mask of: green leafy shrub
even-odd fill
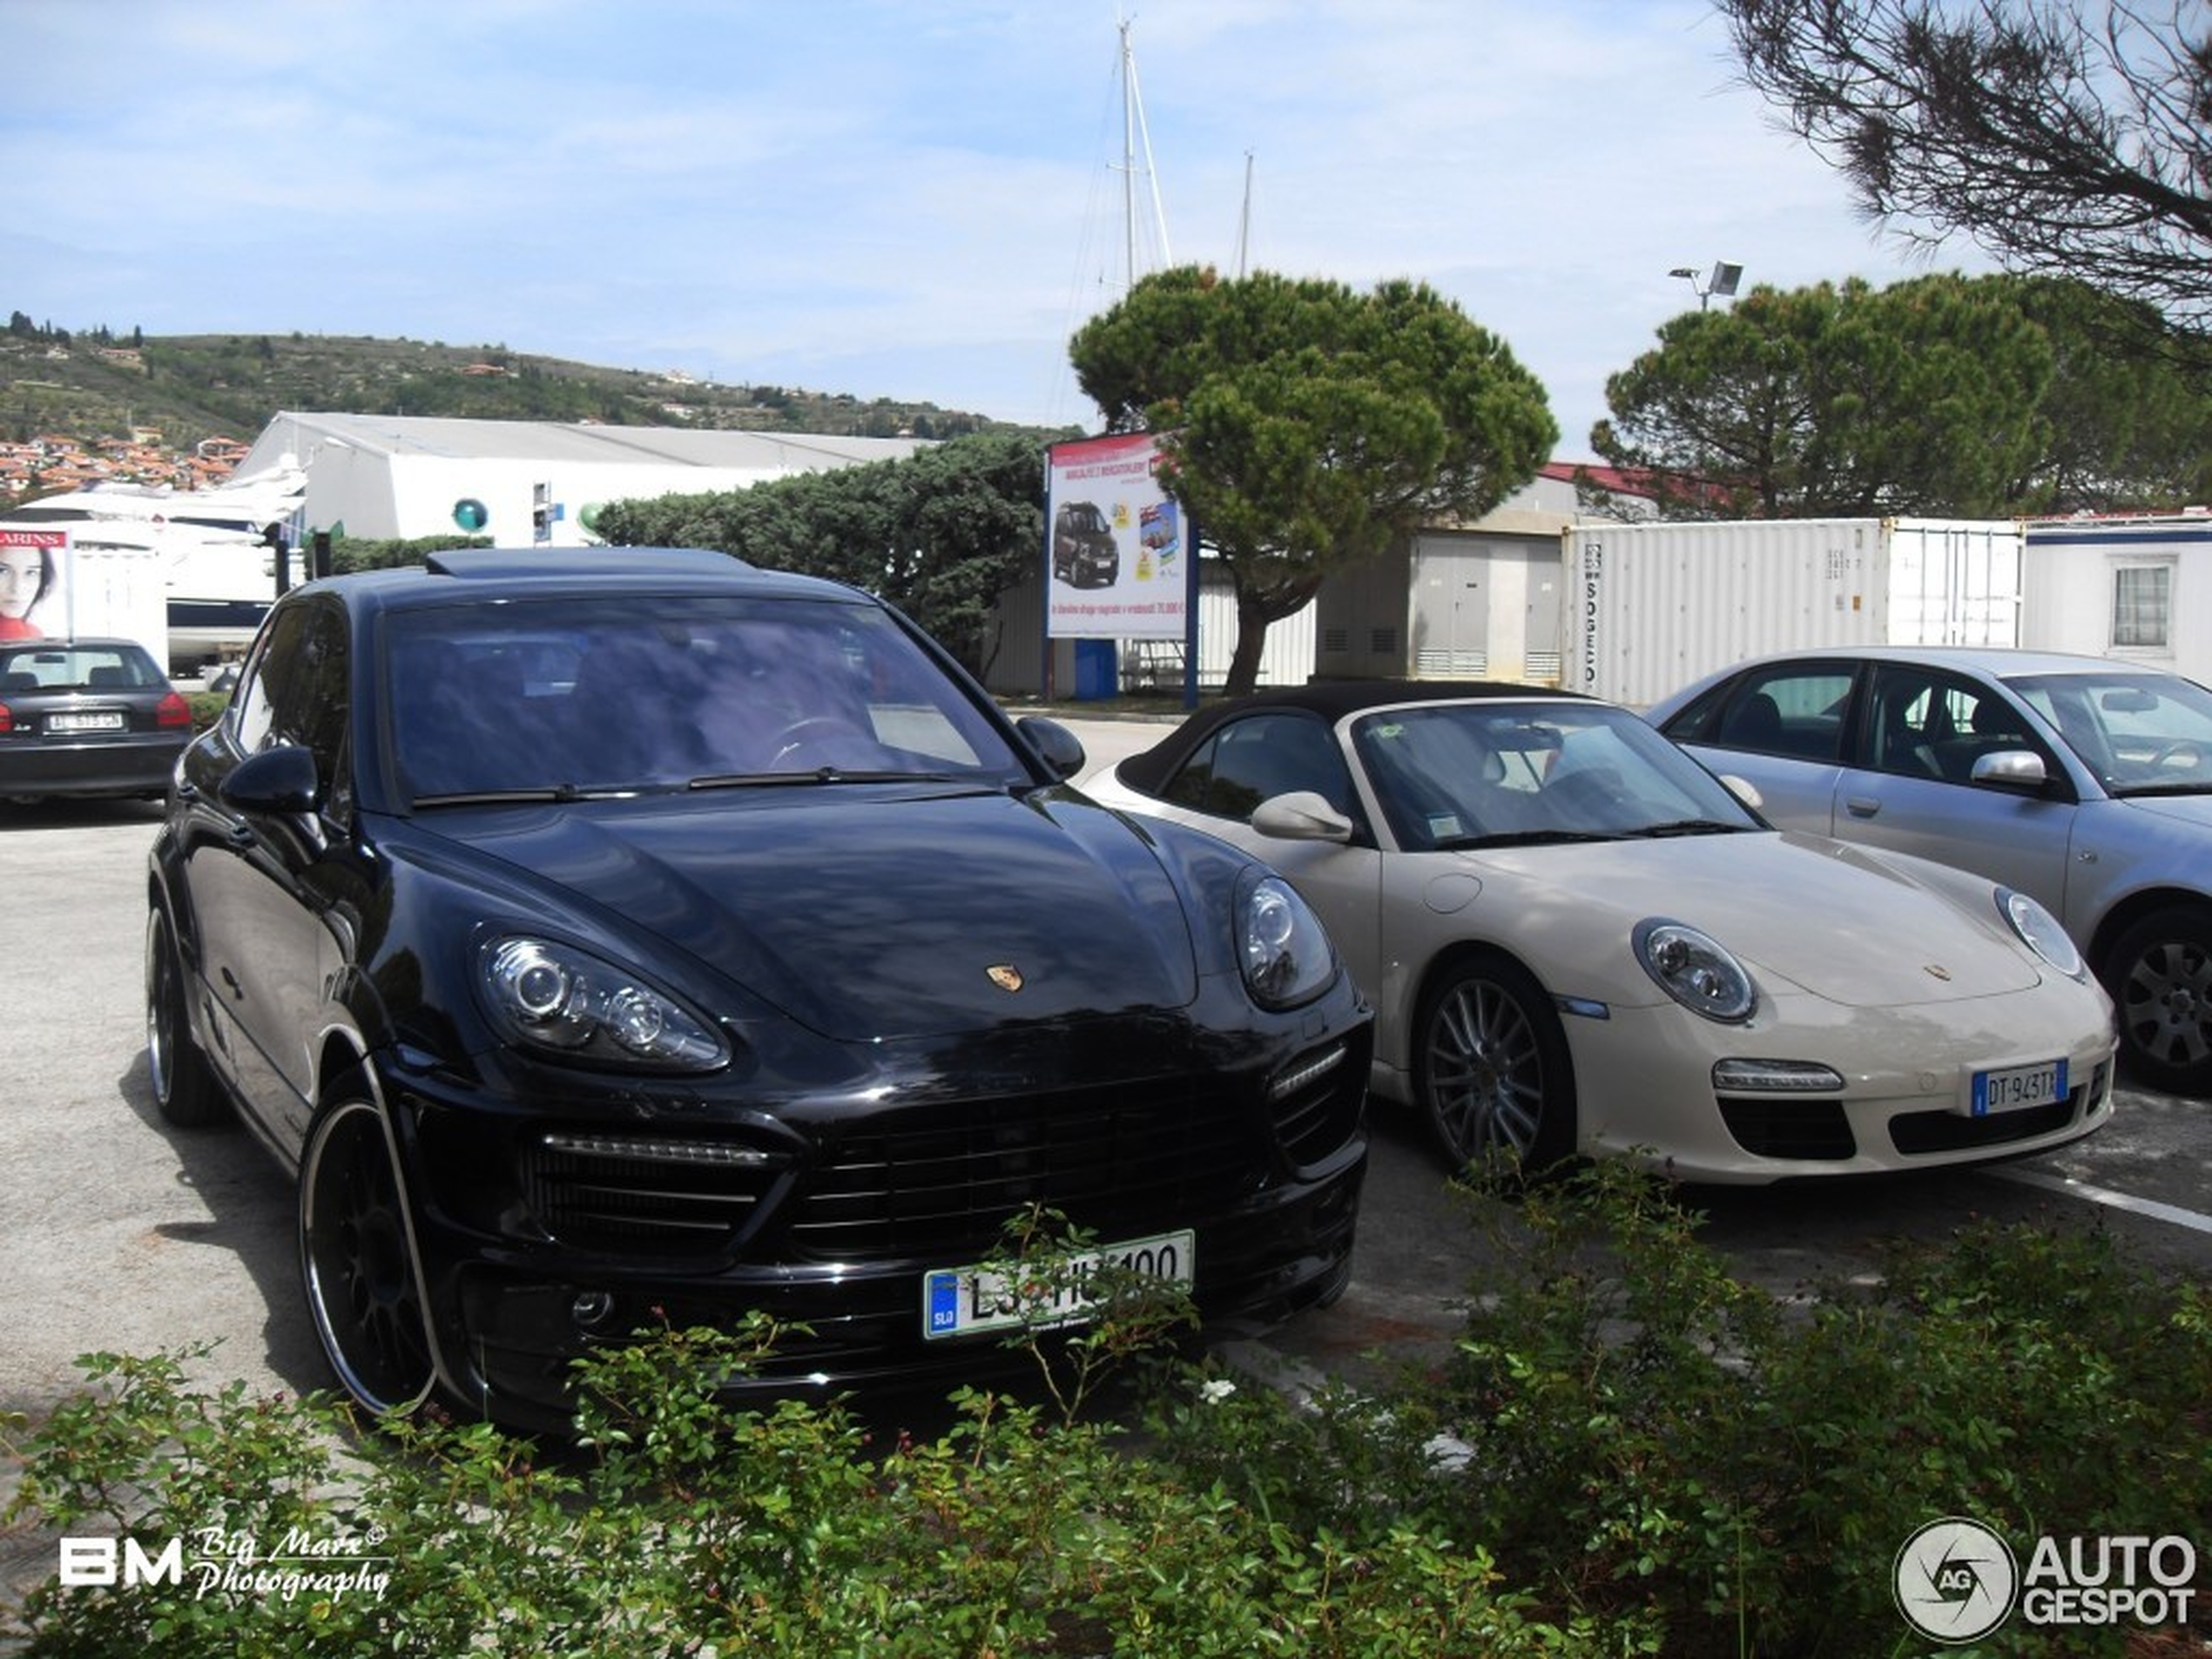
[[[1506,1575],[1561,1613],[1656,1615],[1670,1653],[1889,1654],[1905,1632],[1891,1595],[1895,1554],[1917,1527],[1946,1515],[1971,1514],[2007,1535],[2200,1534],[2212,1502],[2205,1411],[2212,1394],[2212,1347],[2202,1287],[2168,1285],[2125,1262],[2103,1231],[1972,1223],[1939,1246],[1894,1247],[1876,1284],[1824,1283],[1794,1309],[1730,1278],[1718,1255],[1696,1240],[1696,1217],[1657,1185],[1615,1165],[1492,1210],[1519,1271],[1480,1300],[1433,1412],[1455,1426],[1469,1453],[1440,1501],[1443,1524],[1493,1542]],[[2051,1634],[2013,1626],[1986,1642],[1986,1651],[2051,1652]],[[2121,1635],[2080,1629],[2068,1633],[2075,1652],[2121,1651]]]
[[[1040,1321],[1017,1339],[1055,1370],[1052,1407],[973,1391],[956,1397],[954,1424],[934,1440],[878,1445],[843,1406],[730,1410],[717,1393],[772,1347],[773,1330],[670,1331],[591,1359],[580,1372],[576,1447],[551,1456],[489,1426],[397,1420],[365,1436],[336,1405],[188,1389],[177,1358],[91,1359],[91,1384],[23,1442],[23,1483],[9,1516],[66,1535],[183,1541],[192,1561],[210,1554],[212,1586],[189,1564],[183,1581],[40,1586],[11,1620],[35,1656],[725,1656],[1306,1655],[1583,1655],[1618,1649],[1527,1620],[1485,1556],[1410,1525],[1346,1534],[1284,1525],[1128,1450],[1115,1428],[1076,1415],[1108,1359],[1175,1314],[1124,1304],[1107,1285],[1108,1317],[1053,1348]],[[287,1542],[335,1552],[323,1561],[272,1563]],[[275,1578],[233,1586],[224,1572],[242,1558]],[[1057,1273],[1049,1249],[1024,1257],[1040,1285]],[[359,1568],[373,1581],[335,1587],[335,1572]]]
[[[1087,1240],[1042,1212],[1017,1219],[1000,1264],[1031,1314],[1008,1339],[1036,1359],[1032,1396],[962,1392],[940,1433],[884,1433],[842,1405],[732,1410],[720,1386],[773,1351],[774,1329],[662,1331],[580,1368],[575,1445],[546,1452],[486,1426],[389,1420],[368,1435],[335,1405],[188,1389],[177,1358],[91,1359],[91,1385],[34,1433],[12,1426],[23,1480],[7,1520],[65,1536],[202,1541],[215,1566],[278,1572],[271,1582],[44,1584],[0,1620],[36,1656],[1157,1656],[1894,1655],[1914,1648],[1890,1597],[1896,1552],[1926,1521],[1969,1514],[2011,1536],[2199,1534],[2211,1504],[2212,1303],[2129,1264],[2102,1232],[1970,1224],[1941,1245],[1896,1249],[1876,1284],[1827,1285],[1786,1305],[1734,1279],[1666,1188],[1615,1166],[1472,1203],[1501,1245],[1449,1365],[1365,1396],[1333,1386],[1301,1399],[1195,1366],[1155,1366],[1137,1430],[1118,1427],[1121,1376],[1168,1351],[1189,1315],[1178,1297],[1077,1265]],[[2182,1651],[2085,1627],[2056,1633],[2013,1623],[1977,1651],[2043,1655]],[[1071,1331],[1055,1325],[1053,1291],[1082,1272],[1103,1315]],[[288,1536],[336,1550],[327,1560],[240,1561],[239,1540],[265,1557]]]

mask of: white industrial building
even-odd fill
[[[596,540],[590,527],[601,506],[617,501],[738,489],[768,480],[909,456],[927,441],[522,421],[290,412],[275,415],[237,469],[241,475],[273,469],[293,456],[308,478],[301,540],[320,530],[363,539],[415,539],[462,529],[489,536],[500,545],[578,545]]]

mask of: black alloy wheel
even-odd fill
[[[421,1285],[405,1200],[379,1109],[367,1099],[344,1096],[325,1108],[312,1125],[301,1163],[299,1225],[303,1279],[318,1338],[347,1392],[372,1413],[405,1412],[428,1399],[435,1381]]]
[[[146,1047],[150,1082],[158,1111],[165,1123],[179,1128],[201,1128],[218,1123],[227,1116],[227,1103],[205,1056],[192,1037],[185,997],[185,971],[166,911],[158,900],[150,907],[145,943]]]

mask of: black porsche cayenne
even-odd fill
[[[313,582],[272,608],[226,718],[185,752],[152,856],[146,975],[150,1067],[160,1109],[179,1126],[237,1115],[298,1176],[300,1265],[313,1321],[343,1386],[378,1411],[435,1399],[527,1428],[562,1425],[572,1359],[658,1323],[725,1323],[752,1309],[798,1326],[752,1388],[931,1384],[981,1376],[1006,1359],[974,1274],[1010,1216],[1045,1204],[1116,1251],[1188,1284],[1208,1320],[1266,1322],[1332,1294],[1345,1279],[1364,1163],[1369,1017],[1312,914],[1278,877],[1212,839],[1125,819],[1072,790],[1081,745],[1051,721],[1009,723],[954,662],[897,612],[860,592],[689,550],[543,550],[445,553],[421,567]]]

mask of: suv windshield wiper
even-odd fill
[[[409,800],[414,808],[479,805],[568,803],[590,799],[617,799],[656,792],[664,786],[637,785],[580,786],[570,782],[550,786],[456,791],[417,794]]]
[[[957,783],[971,780],[953,773],[891,770],[850,770],[826,766],[802,772],[773,772],[705,775],[690,779],[687,788],[695,791],[730,788],[767,787],[841,784],[913,783]]]

